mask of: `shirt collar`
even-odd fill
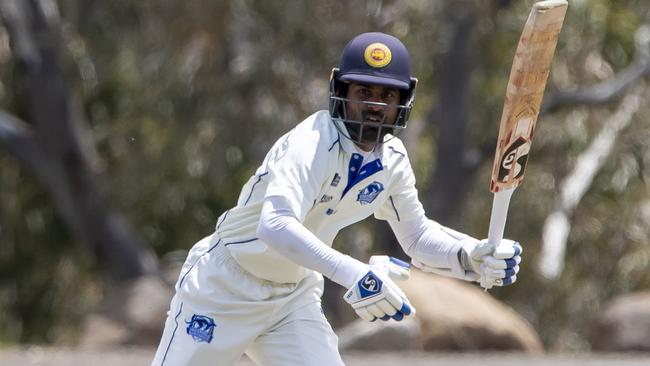
[[[346,127],[344,123],[340,121],[336,120],[331,120],[335,125],[336,132],[338,133],[339,139],[340,144],[344,151],[350,154],[357,153],[358,149],[354,143],[354,142],[345,136],[343,134],[341,131],[345,131]]]
[[[340,132],[346,130],[345,124],[343,122],[336,120],[331,121],[338,126],[334,126],[339,137],[340,144],[345,152],[350,154],[357,153],[361,151],[352,140],[345,136]],[[382,142],[375,151],[380,159],[384,156],[384,151],[386,148],[386,144]],[[384,137],[386,140],[387,136]]]

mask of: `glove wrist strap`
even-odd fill
[[[462,268],[467,271],[473,271],[472,263],[468,253],[462,248],[458,251],[458,260]]]

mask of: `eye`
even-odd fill
[[[393,90],[388,90],[383,93],[382,98],[384,100],[390,102],[397,100],[398,96],[397,92]]]
[[[358,96],[362,98],[368,98],[370,94],[369,90],[367,88],[363,87],[362,87],[357,90],[357,92]]]

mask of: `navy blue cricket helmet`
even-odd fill
[[[383,137],[388,134],[396,136],[405,128],[414,102],[417,79],[411,76],[409,56],[407,49],[399,39],[387,34],[375,32],[361,34],[352,39],[345,47],[342,53],[338,67],[333,69],[330,79],[329,111],[336,126],[344,136],[356,142],[377,145],[388,140]],[[400,90],[400,104],[395,105],[366,101],[353,101],[348,98],[347,93],[349,83],[394,87]],[[349,103],[364,104],[370,106],[380,106],[386,109],[391,108],[399,109],[395,121],[387,121],[384,116],[380,123],[365,121],[362,117],[349,115],[347,107]],[[337,121],[346,127],[344,132]],[[363,137],[365,130],[367,138]]]

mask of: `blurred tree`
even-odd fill
[[[96,178],[83,145],[85,136],[80,110],[68,90],[61,62],[58,12],[55,3],[47,1],[4,1],[0,10],[7,27],[17,61],[18,81],[23,86],[17,101],[30,124],[25,123],[3,112],[0,116],[1,131],[0,142],[24,164],[43,184],[53,197],[64,221],[79,240],[91,246],[100,263],[106,267],[106,273],[117,279],[133,278],[156,270],[156,259],[121,216],[109,209],[100,192]]]
[[[477,166],[477,159],[471,159],[467,130],[471,111],[473,107],[470,83],[475,65],[473,58],[476,48],[475,28],[477,24],[477,14],[480,10],[463,2],[447,2],[445,5],[444,18],[450,33],[447,41],[450,46],[445,49],[439,60],[437,85],[440,91],[434,113],[430,114],[430,123],[436,123],[438,128],[438,137],[436,145],[436,168],[431,179],[431,184],[425,192],[427,213],[444,225],[457,227],[465,193]]]

